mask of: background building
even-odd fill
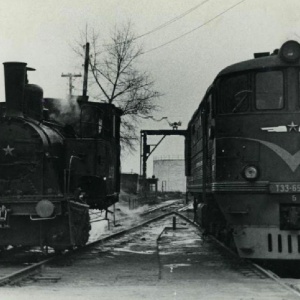
[[[153,174],[158,180],[158,191],[176,191],[185,192],[186,190],[185,166],[183,157],[179,156],[163,156],[159,157],[154,157],[153,162]]]
[[[137,194],[138,188],[138,183],[139,175],[135,173],[122,173],[121,176],[121,191],[129,194]]]

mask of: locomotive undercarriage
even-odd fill
[[[270,261],[281,260],[299,261],[300,255],[300,205],[298,198],[291,194],[282,195],[277,193],[277,195],[264,193],[258,194],[241,193],[229,194],[224,193],[216,194],[207,193],[205,204],[199,194],[195,194],[194,199],[195,220],[205,229],[205,233],[211,234],[230,248],[238,253],[240,257],[258,260]]]
[[[217,202],[225,217],[226,222],[231,229],[234,242],[237,251],[240,257],[252,259],[273,260],[299,260],[300,256],[300,204],[293,194],[274,194],[262,193],[252,194],[246,193],[227,194],[223,194],[216,194]]]
[[[203,200],[201,194],[195,194],[194,199],[194,221],[201,225],[201,227],[205,230],[204,234],[210,234],[214,236],[219,240],[225,244],[230,248],[235,251],[235,246],[232,233],[232,229],[230,225],[226,221],[214,198],[210,195],[207,195],[207,198],[205,202]]]
[[[1,198],[0,231],[0,246],[4,247],[9,246],[39,246],[42,248],[48,245],[56,250],[62,250],[76,246],[82,246],[88,241],[90,228],[89,217],[89,206],[84,204],[60,197],[52,201],[55,208],[53,214],[49,217],[44,218],[37,215],[36,208],[39,201],[35,200],[13,199],[11,196],[10,200]]]

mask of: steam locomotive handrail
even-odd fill
[[[69,161],[68,174],[67,188],[66,193],[68,194],[70,193],[70,189],[71,175],[71,171],[72,163],[74,158],[81,160],[81,158],[77,156],[73,155],[72,154]]]

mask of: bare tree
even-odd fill
[[[139,65],[139,60],[142,54],[142,47],[138,45],[130,23],[115,29],[111,36],[111,42],[107,44],[102,43],[99,35],[93,30],[91,34],[85,33],[85,38],[90,41],[90,57],[89,64],[94,84],[97,88],[97,92],[94,98],[100,101],[104,101],[108,103],[112,103],[118,107],[123,111],[121,133],[121,140],[123,148],[130,150],[135,150],[136,141],[138,141],[138,133],[136,129],[140,119],[147,117],[158,107],[155,101],[162,94],[154,89],[154,82],[148,72],[140,70]],[[74,50],[83,57],[82,47],[78,47]]]

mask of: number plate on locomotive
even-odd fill
[[[300,193],[300,183],[271,183],[269,187],[270,194],[271,193]]]

